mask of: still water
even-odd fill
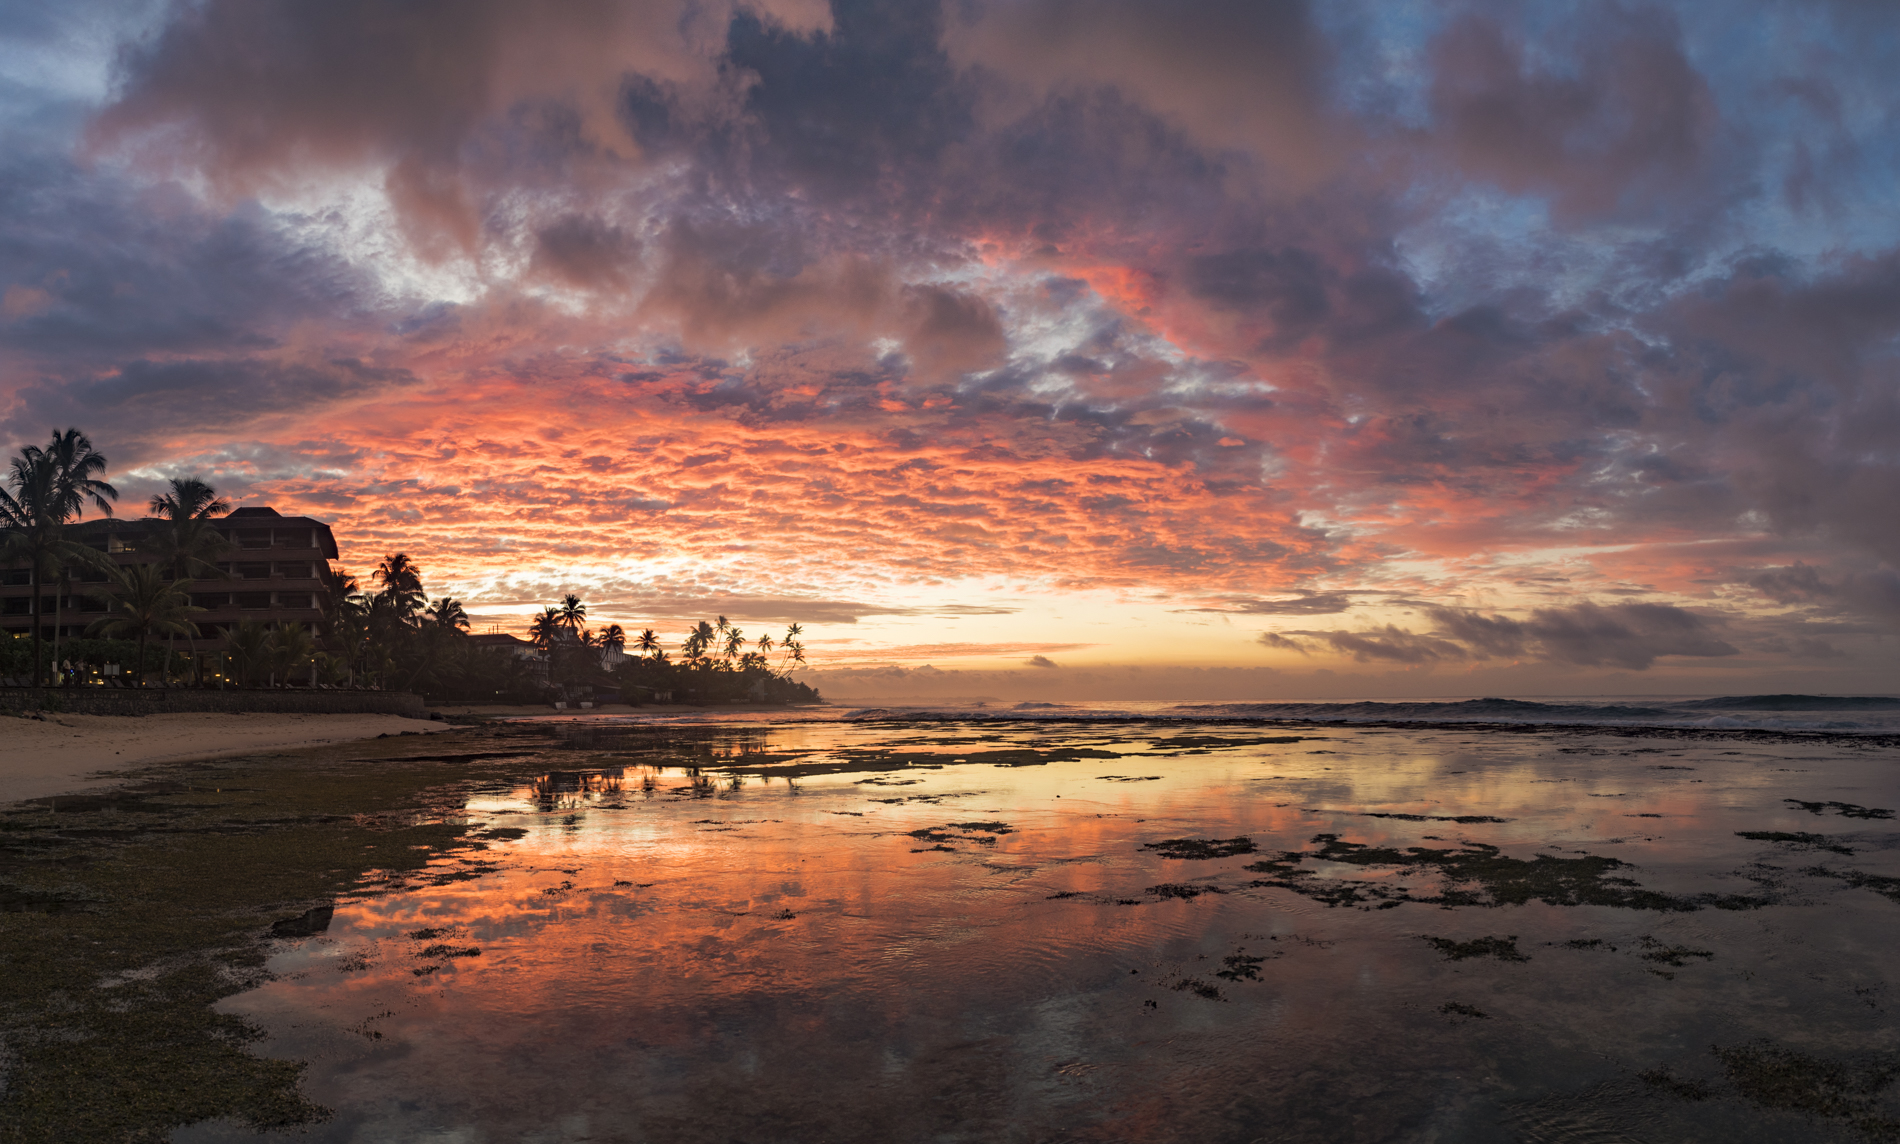
[[[489,869],[450,859],[430,878],[364,887],[321,936],[281,945],[274,982],[225,1003],[270,1033],[256,1051],[310,1061],[304,1086],[335,1118],[283,1136],[312,1141],[1749,1141],[1882,1139],[1900,1131],[1897,942],[1900,937],[1900,751],[1880,740],[1675,730],[1392,728],[1387,727],[873,721],[681,726],[568,723],[543,740],[522,737],[522,782],[471,796],[466,812],[490,832]],[[177,1141],[258,1140],[251,1130],[212,1124],[179,1131]]]

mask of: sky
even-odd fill
[[[108,457],[130,513],[169,477],[200,475],[239,501],[331,521],[354,574],[401,550],[487,627],[511,631],[565,592],[581,594],[595,619],[679,639],[691,621],[723,613],[751,634],[805,624],[813,680],[830,695],[1195,699],[1900,691],[1900,456],[1900,15],[1884,2],[1630,4],[1067,0],[582,0],[538,6],[503,0],[0,1],[0,443],[12,450],[74,424]]]

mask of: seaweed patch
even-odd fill
[[[1874,1100],[1900,1073],[1900,1063],[1892,1054],[1852,1063],[1820,1058],[1764,1041],[1732,1047],[1712,1046],[1711,1050],[1722,1065],[1730,1083],[1742,1097],[1762,1107],[1802,1112],[1828,1120],[1842,1121],[1876,1140],[1900,1138],[1900,1121],[1878,1114]]]
[[[1687,965],[1685,958],[1693,957],[1711,960],[1716,955],[1711,951],[1694,949],[1684,946],[1669,946],[1646,934],[1638,939],[1639,946],[1645,951],[1639,955],[1642,959],[1679,968]]]
[[[1503,937],[1488,936],[1462,941],[1421,934],[1422,939],[1435,948],[1446,960],[1457,961],[1483,957],[1491,957],[1501,961],[1516,962],[1527,962],[1531,959],[1516,948],[1516,934]]]
[[[1250,837],[1241,836],[1229,839],[1207,839],[1177,838],[1142,844],[1141,849],[1157,851],[1164,858],[1180,860],[1203,860],[1230,857],[1254,852],[1257,848]]]
[[[1864,807],[1854,804],[1836,801],[1813,802],[1789,798],[1782,800],[1816,815],[1825,815],[1830,809],[1844,817],[1864,819],[1893,819],[1896,811],[1889,809]]]
[[[1145,892],[1161,899],[1191,899],[1206,894],[1219,894],[1224,892],[1215,886],[1202,884],[1163,883],[1146,888]]]
[[[1776,842],[1808,850],[1824,850],[1850,856],[1856,853],[1853,849],[1825,835],[1803,832],[1769,831],[1739,831],[1736,836],[1756,841]]]
[[[1291,851],[1244,868],[1272,876],[1251,882],[1252,886],[1284,888],[1333,906],[1378,901],[1378,908],[1391,908],[1406,901],[1456,907],[1522,905],[1534,900],[1557,906],[1595,905],[1687,913],[1701,908],[1748,909],[1769,905],[1769,898],[1708,894],[1683,897],[1646,890],[1619,872],[1629,865],[1612,857],[1589,855],[1567,858],[1539,854],[1529,860],[1506,857],[1497,846],[1468,842],[1460,849],[1409,847],[1402,850],[1342,841],[1336,833],[1315,835],[1316,851]],[[1437,894],[1415,894],[1407,887],[1354,879],[1323,878],[1298,866],[1308,860],[1358,866],[1407,868],[1440,875],[1445,885]]]
[[[1318,808],[1301,808],[1305,814],[1330,814],[1418,822],[1449,822],[1461,824],[1495,824],[1508,823],[1511,819],[1485,815],[1435,816],[1393,812],[1355,812]]]
[[[1222,959],[1224,968],[1216,971],[1214,976],[1237,982],[1243,980],[1257,981],[1261,979],[1258,966],[1271,959],[1267,956],[1251,956],[1242,949]],[[1281,956],[1277,951],[1273,956]]]
[[[1807,875],[1836,879],[1846,882],[1850,887],[1868,889],[1900,904],[1900,877],[1877,875],[1851,870],[1833,870],[1822,867],[1814,867],[1801,871]]]

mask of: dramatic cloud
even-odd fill
[[[625,622],[668,624],[719,612],[754,624],[838,624],[859,664],[881,648],[953,648],[1051,680],[1110,661],[1466,677],[1522,661],[1550,688],[1626,670],[1819,687],[1888,665],[1900,616],[1900,254],[1889,223],[1900,160],[1891,22],[1857,5],[1502,6],[1035,0],[588,0],[535,8],[497,0],[210,0],[123,13],[78,6],[11,18],[0,166],[0,424],[15,445],[76,423],[105,449],[130,496],[192,472],[247,500],[332,519],[356,569],[399,547],[483,614],[515,617],[568,590]],[[1257,636],[1248,615],[1310,625]],[[1062,673],[1020,666],[1060,646]]]

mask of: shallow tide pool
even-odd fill
[[[272,982],[223,1004],[268,1031],[256,1052],[310,1061],[304,1088],[335,1117],[280,1136],[312,1141],[1762,1141],[1900,1139],[1897,943],[1900,936],[1900,753],[1846,738],[1640,731],[1318,728],[1178,724],[810,723],[659,727],[601,721],[495,739],[522,750],[522,782],[469,798],[491,848],[400,884],[368,882],[319,935],[281,943]],[[257,1140],[250,1128],[209,1123],[175,1133],[176,1141]]]

